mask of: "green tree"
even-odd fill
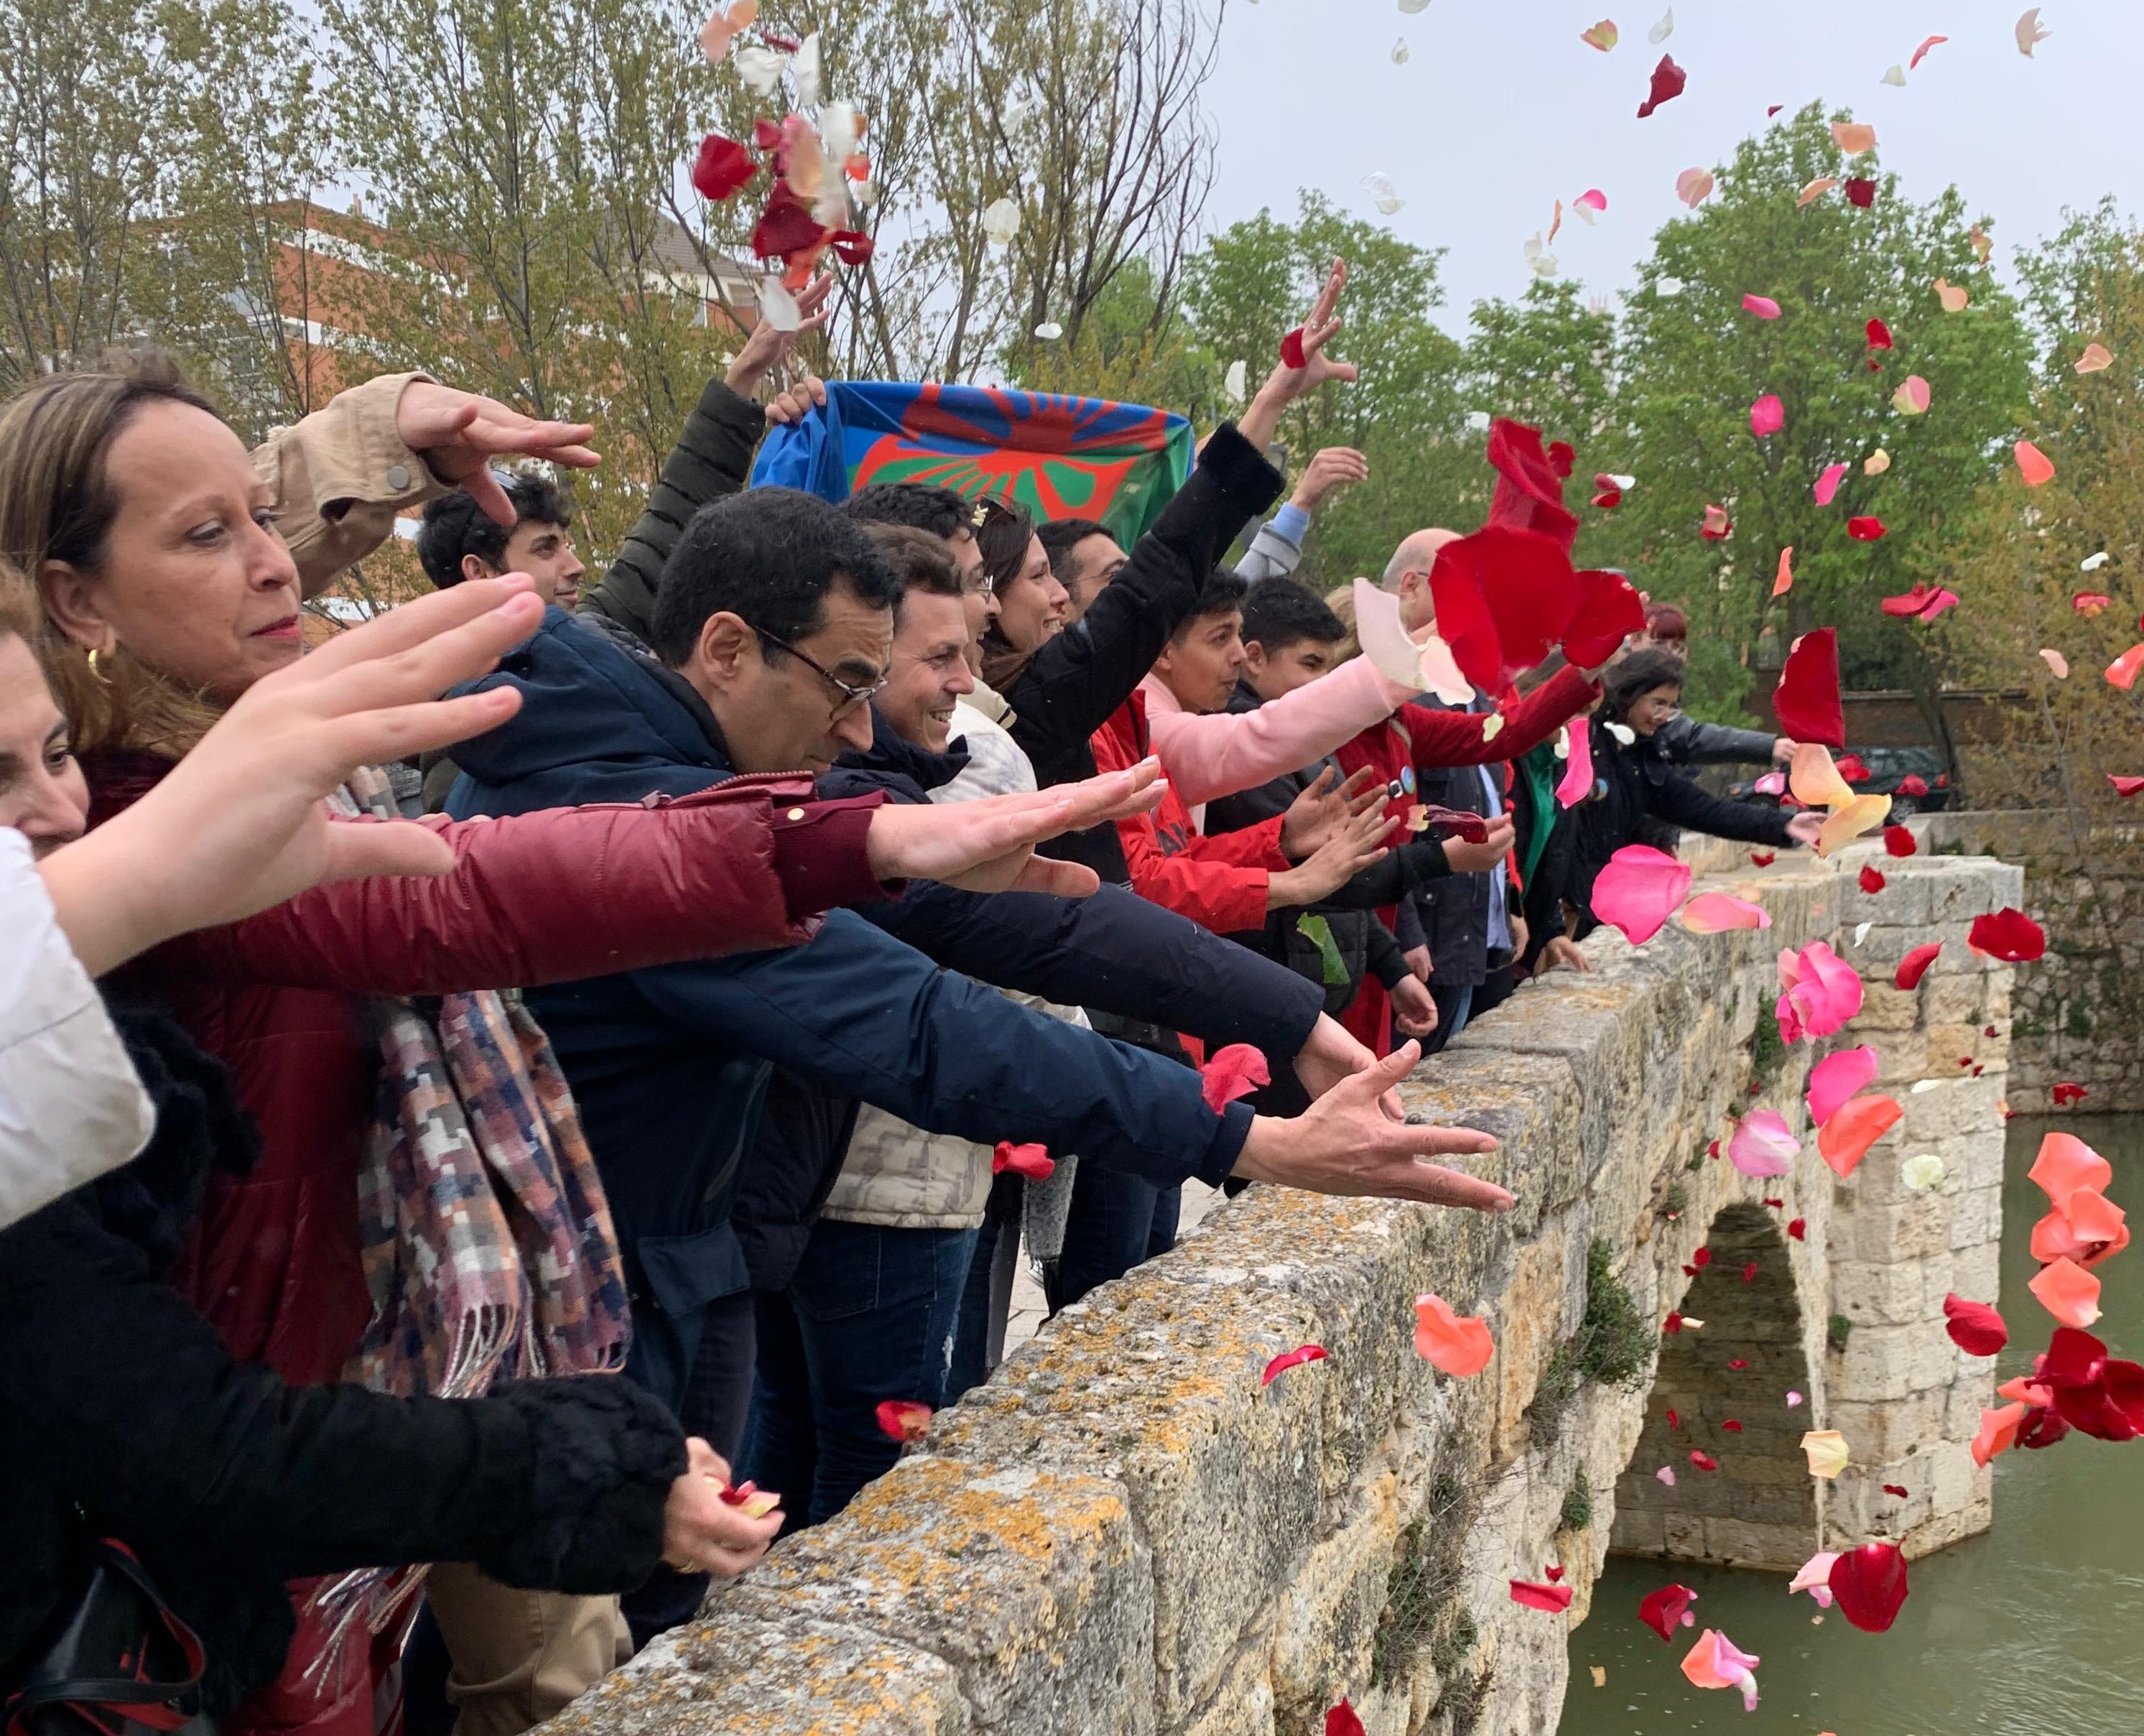
[[[1306,572],[1320,585],[1381,573],[1395,546],[1407,533],[1439,521],[1472,526],[1486,507],[1488,474],[1481,464],[1481,439],[1467,435],[1460,389],[1462,348],[1432,320],[1442,294],[1436,279],[1441,252],[1403,243],[1382,226],[1347,217],[1317,191],[1303,191],[1294,223],[1283,224],[1268,209],[1218,233],[1185,264],[1184,306],[1197,351],[1206,359],[1207,398],[1184,407],[1204,424],[1233,409],[1220,390],[1230,364],[1242,360],[1251,387],[1265,374],[1284,335],[1306,312],[1335,256],[1349,261],[1343,330],[1332,349],[1362,367],[1355,385],[1331,387],[1293,407],[1282,423],[1281,442],[1298,469],[1318,448],[1340,444],[1360,449],[1370,463],[1370,479],[1337,498],[1323,513],[1307,553]]]
[[[1881,617],[1876,604],[1955,553],[1961,519],[2025,410],[2031,345],[2015,302],[1975,260],[1966,206],[1954,188],[1920,206],[1903,199],[1895,176],[1880,177],[1871,208],[1858,209],[1836,191],[1799,206],[1799,191],[1818,176],[1878,176],[1869,158],[1844,159],[1817,104],[1740,144],[1711,203],[1663,227],[1623,319],[1615,371],[1621,383],[1622,463],[1595,466],[1633,472],[1639,483],[1596,546],[1596,558],[1615,553],[1649,593],[1688,606],[1700,657],[1692,701],[1723,700],[1784,654],[1785,639],[1820,624],[1838,625],[1849,685],[1912,687],[1934,721],[1935,673],[1924,627]],[[1891,394],[1909,373],[1929,382],[1933,408],[1918,419],[1896,412]],[[1781,399],[1786,424],[1768,439],[1752,435],[1749,409],[1764,393]],[[1701,541],[1698,528],[1708,503],[1724,507],[1735,525],[1730,541]],[[1849,466],[1834,505],[1817,507],[1812,487],[1829,464]],[[1971,305],[1954,315],[1941,310],[1933,285],[1939,277],[1969,290]],[[1889,534],[1874,544],[1849,538],[1848,518],[1879,517]],[[1779,551],[1793,547],[1794,587],[1784,599],[1771,598]],[[1886,321],[1897,348],[1872,353],[1863,330],[1871,318]],[[1741,310],[1748,292],[1773,298],[1784,316],[1768,322]],[[1888,470],[1868,475],[1864,462],[1880,447],[1892,460]]]

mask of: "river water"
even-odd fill
[[[1819,1626],[1806,1594],[1789,1597],[1785,1576],[1614,1557],[1594,1592],[1590,1619],[1571,1635],[1571,1684],[1560,1728],[1561,1736],[1650,1736],[1690,1729],[1762,1736],[2135,1736],[2144,1730],[2144,1441],[2107,1444],[2073,1433],[2051,1448],[1998,1458],[1993,1530],[1912,1565],[1909,1595],[1890,1631],[1864,1634],[1830,1611]],[[2000,1378],[2026,1371],[2053,1325],[2024,1287],[2036,1269],[2027,1242],[2046,1202],[2025,1176],[2049,1122],[2018,1118],[2008,1127],[2001,1303],[2012,1341],[1998,1359]],[[2144,1361],[2144,1241],[2101,1266],[2103,1317],[2093,1329],[2116,1354]],[[1704,1626],[1722,1629],[1743,1651],[1759,1654],[1759,1708],[1746,1714],[1735,1692],[1698,1690],[1680,1675],[1680,1659]],[[2107,1156],[2116,1170],[2111,1195],[2135,1214],[2144,1208],[2144,1116],[2067,1118],[2058,1123]],[[1693,1588],[1698,1625],[1666,1646],[1636,1618],[1640,1598],[1671,1580]],[[1593,1685],[1594,1665],[1606,1668],[1606,1686]]]

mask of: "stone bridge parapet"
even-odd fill
[[[1519,1198],[1503,1218],[1252,1189],[1175,1252],[1066,1312],[934,1426],[931,1440],[833,1521],[798,1536],[546,1728],[549,1736],[1308,1736],[1344,1693],[1376,1736],[1531,1736],[1556,1728],[1565,1688],[1566,1639],[1610,1547],[1781,1568],[1822,1547],[1891,1536],[1917,1555],[1987,1526],[1991,1484],[1966,1452],[1991,1381],[1943,1332],[1943,1294],[1994,1297],[2011,972],[1967,949],[1972,916],[2022,900],[2019,870],[1988,858],[1884,859],[1859,846],[1829,864],[1788,858],[1759,874],[1740,856],[1699,857],[1705,885],[1760,898],[1771,930],[1695,937],[1672,925],[1640,950],[1609,932],[1588,943],[1593,974],[1551,975],[1481,1020],[1407,1083],[1410,1111],[1495,1132],[1502,1148],[1480,1166]],[[1769,1106],[1805,1129],[1804,1073],[1819,1053],[1869,1043],[1905,1118],[1843,1183],[1818,1160],[1812,1131],[1789,1175],[1759,1181],[1706,1155],[1740,1114]],[[1776,1040],[1777,953],[1828,940],[1869,984],[1861,1018],[1814,1049]],[[1415,1355],[1412,1301],[1427,1290],[1489,1320],[1498,1353],[1481,1375],[1453,1381]],[[1805,1428],[1841,1430],[1853,1462],[1834,1484],[1813,1483],[1796,1443]],[[1565,1617],[1514,1605],[1506,1586],[1552,1564],[1576,1593]],[[1944,951],[1915,991],[1891,986],[1905,950],[1940,938]],[[1940,1155],[1946,1178],[1918,1194],[1898,1179],[1904,1156]],[[1308,1342],[1330,1355],[1260,1386],[1268,1360]],[[1868,895],[1854,875],[1874,859],[1889,885]],[[1706,1323],[1664,1338],[1671,1309]]]

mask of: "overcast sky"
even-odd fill
[[[1998,266],[2012,251],[2059,228],[2062,207],[2086,208],[2111,192],[2128,214],[2144,209],[2144,0],[2052,0],[2039,10],[2051,36],[2025,59],[2013,37],[2021,5],[1967,0],[1676,0],[1673,33],[1658,47],[1646,39],[1666,4],[1660,0],[1440,0],[1403,15],[1395,0],[1230,0],[1207,107],[1219,131],[1218,173],[1206,222],[1216,229],[1268,206],[1289,215],[1298,186],[1317,187],[1354,215],[1380,221],[1362,177],[1382,171],[1407,203],[1385,221],[1406,241],[1444,249],[1445,324],[1459,331],[1475,300],[1521,294],[1529,279],[1521,246],[1550,223],[1554,203],[1598,186],[1609,206],[1591,229],[1566,218],[1555,250],[1564,273],[1600,297],[1630,286],[1655,228],[1681,210],[1673,187],[1682,169],[1719,166],[1775,103],[1791,112],[1818,97],[1878,126],[1881,162],[1918,201],[1955,181],[1975,212],[1993,216]],[[1688,72],[1688,91],[1642,122],[1634,113],[1664,51]],[[1933,34],[1948,36],[1896,89],[1879,81]],[[1601,54],[1579,34],[1606,15],[1620,27],[1620,45]]]

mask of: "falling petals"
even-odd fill
[[[1857,515],[1849,518],[1847,528],[1849,536],[1856,541],[1870,542],[1880,540],[1888,533],[1881,518],[1868,515]],[[1898,613],[1887,608],[1886,613]],[[1926,588],[1923,586],[1916,588],[1925,591]]]
[[[1997,1409],[1981,1408],[1979,1428],[1970,1444],[1970,1454],[1977,1466],[1985,1466],[1997,1456],[2014,1446],[2028,1408],[2022,1401],[2013,1402]]]
[[[1805,1098],[1813,1121],[1820,1127],[1849,1100],[1877,1078],[1879,1064],[1876,1049],[1865,1044],[1827,1055],[1811,1069]]]
[[[2044,930],[2023,911],[2008,906],[1993,912],[1983,914],[1974,919],[1968,934],[1968,944],[1975,952],[2006,962],[2026,962],[2042,957],[2047,948]]]
[[[1796,1408],[1804,1403],[1804,1395],[1798,1391],[1789,1390],[1785,1395],[1785,1404],[1788,1408]]]
[[[1711,171],[1694,166],[1683,171],[1677,176],[1675,186],[1677,195],[1688,207],[1694,209],[1705,202],[1715,190],[1716,182]]]
[[[1399,65],[1407,63],[1410,57],[1410,52],[1404,37],[1397,40],[1390,53],[1390,57],[1393,64]]]
[[[1255,1046],[1236,1043],[1220,1049],[1201,1067],[1202,1094],[1208,1109],[1218,1114],[1227,1104],[1270,1084],[1270,1072],[1265,1056]]]
[[[1695,1468],[1710,1473],[1717,1471],[1719,1468],[1718,1461],[1704,1451],[1693,1449],[1689,1455],[1690,1461]]]
[[[891,1440],[905,1444],[921,1441],[926,1437],[933,1414],[931,1407],[917,1401],[888,1400],[877,1405],[875,1414],[879,1429]]]
[[[1877,142],[1876,129],[1871,124],[1841,122],[1831,123],[1830,131],[1839,149],[1847,156],[1855,156],[1875,150]]]
[[[1963,287],[1949,284],[1945,279],[1938,278],[1933,286],[1938,295],[1940,305],[1947,314],[1954,314],[1963,311],[1969,303],[1969,292]]]
[[[762,46],[747,44],[737,48],[732,59],[743,81],[754,93],[762,96],[772,93],[790,64],[790,57]]]
[[[1055,1165],[1043,1143],[1015,1144],[1010,1142],[998,1142],[994,1148],[992,1167],[993,1174],[1013,1173],[1031,1180],[1047,1180],[1054,1173]]]
[[[1806,1239],[1806,1219],[1798,1218],[1790,1221],[1787,1227],[1787,1234],[1792,1239],[1799,1241]]]
[[[1761,439],[1777,433],[1784,427],[1784,416],[1782,401],[1777,395],[1769,394],[1758,398],[1750,407],[1749,419],[1752,434]]]
[[[1888,854],[1895,858],[1907,858],[1917,853],[1918,841],[1911,829],[1903,824],[1893,824],[1886,827],[1883,835],[1883,845]]]
[[[1344,1695],[1339,1703],[1328,1709],[1324,1724],[1324,1736],[1366,1736],[1364,1724],[1347,1699]]]
[[[1925,1192],[1940,1185],[1946,1177],[1947,1169],[1941,1158],[1934,1153],[1923,1153],[1906,1159],[1901,1163],[1899,1173],[1902,1183],[1913,1192]]]
[[[1787,1174],[1800,1149],[1800,1141],[1777,1111],[1759,1109],[1741,1119],[1727,1145],[1727,1155],[1735,1169],[1752,1178]]]
[[[720,134],[709,133],[703,138],[692,171],[692,183],[702,197],[714,202],[727,199],[743,187],[757,173],[757,165],[746,146]]]
[[[1803,1038],[1831,1035],[1861,1011],[1864,997],[1861,977],[1824,942],[1812,942],[1798,953],[1789,948],[1780,952],[1777,965],[1784,991],[1774,1007],[1783,1040],[1790,1044]]]
[[[1771,926],[1771,917],[1761,906],[1745,900],[1721,893],[1707,893],[1691,899],[1679,913],[1683,927],[1693,933],[1709,934],[1735,930],[1761,930]]]
[[[1019,233],[1022,213],[1019,204],[1009,197],[1000,196],[985,206],[981,215],[982,227],[986,239],[991,246],[1000,247],[1008,246]]]
[[[1648,33],[1648,42],[1655,47],[1668,39],[1675,29],[1674,12],[1670,7],[1650,28]]]
[[[1846,181],[1844,185],[1844,196],[1854,206],[1865,210],[1872,206],[1878,189],[1878,184],[1874,178],[1855,177]]]
[[[1671,1643],[1675,1628],[1693,1625],[1695,1619],[1689,1611],[1697,1595],[1691,1588],[1673,1582],[1641,1598],[1638,1611],[1640,1620],[1660,1636],[1664,1643]],[[1672,1476],[1665,1480],[1672,1484]]]
[[[729,7],[715,9],[702,28],[700,42],[704,56],[710,64],[718,65],[727,57],[735,33],[748,27],[757,17],[757,0],[736,0]]]
[[[1671,1466],[1662,1466],[1655,1473],[1656,1479],[1666,1486],[1671,1487],[1675,1486],[1677,1481],[1676,1473]]]
[[[1879,1632],[1890,1629],[1908,1594],[1908,1567],[1903,1555],[1895,1544],[1874,1541],[1855,1550],[1843,1552],[1831,1566],[1826,1580],[1839,1611],[1851,1624],[1865,1631]]]
[[[1571,206],[1574,214],[1579,216],[1582,221],[1591,223],[1596,216],[1605,212],[1608,206],[1606,194],[1597,187],[1583,191],[1573,200]]]
[[[1382,172],[1374,172],[1364,176],[1360,183],[1364,191],[1371,195],[1380,214],[1394,215],[1406,204],[1390,177]]]
[[[2039,7],[2034,7],[2025,11],[2016,22],[2013,32],[2020,53],[2027,57],[2034,57],[2033,51],[2037,43],[2047,39],[2052,32],[2039,22]]]
[[[1649,117],[1659,106],[1683,94],[1687,84],[1687,74],[1670,56],[1665,53],[1651,74],[1648,97],[1637,109],[1637,118]]]
[[[1328,1353],[1323,1346],[1309,1344],[1276,1357],[1266,1365],[1262,1376],[1261,1386],[1270,1386],[1277,1376],[1290,1369],[1312,1362],[1326,1360]]]
[[[2144,790],[2144,776],[2129,776],[2109,773],[2106,776],[2118,796],[2125,799],[2133,797]]]
[[[2066,679],[2069,673],[2069,666],[2066,658],[2060,652],[2049,647],[2042,647],[2038,654],[2056,679]]]
[[[1859,870],[1858,878],[1860,889],[1864,894],[1874,895],[1883,890],[1888,884],[1885,875],[1872,865],[1864,864]]]
[[[1908,62],[1908,71],[1914,70],[1933,48],[1948,41],[1948,36],[1933,35],[1925,39],[1916,49]]]
[[[1602,19],[1581,33],[1581,40],[1602,52],[1611,52],[1620,41],[1619,29],[1612,20]]]
[[[2052,479],[2056,473],[2053,464],[2032,441],[2022,439],[2014,444],[2013,452],[2024,485],[2029,488],[2037,488]]]
[[[1593,913],[1601,922],[1620,929],[1632,945],[1641,945],[1651,939],[1686,898],[1691,876],[1690,867],[1660,851],[1633,844],[1618,850],[1596,876],[1591,900]]]
[[[801,330],[803,315],[796,300],[778,275],[771,274],[762,280],[757,292],[760,315],[770,330],[785,334]]]
[[[1799,1442],[1806,1455],[1810,1476],[1826,1481],[1837,1477],[1849,1463],[1849,1449],[1844,1436],[1836,1431],[1816,1431],[1805,1433]]]
[[[1574,1587],[1562,1585],[1549,1585],[1512,1580],[1509,1583],[1511,1601],[1526,1607],[1550,1613],[1562,1613],[1567,1610],[1574,1595]]]
[[[1828,1583],[1830,1569],[1838,1559],[1838,1552],[1825,1551],[1814,1555],[1797,1572],[1789,1585],[1789,1595],[1807,1590],[1821,1608],[1829,1609],[1834,1600]]]
[[[2144,672],[2144,642],[2139,642],[2122,653],[2105,672],[2107,682],[2120,690],[2128,691],[2133,687],[2141,672]]]
[[[1811,180],[1800,191],[1796,200],[1798,208],[1805,206],[1839,185],[1839,179],[1834,176],[1824,176]]]
[[[1844,463],[1835,463],[1826,467],[1814,486],[1813,493],[1815,502],[1819,507],[1828,507],[1833,503],[1849,467]]]
[[[1903,1111],[1888,1095],[1874,1094],[1853,1099],[1839,1108],[1819,1128],[1819,1152],[1824,1162],[1843,1178],[1850,1175],[1874,1143],[1902,1118]]]
[[[1792,544],[1781,548],[1771,594],[1774,598],[1784,595],[1791,589],[1794,578],[1791,562],[1794,551]]]
[[[1419,641],[1410,637],[1401,624],[1397,597],[1366,578],[1357,578],[1353,590],[1358,637],[1365,657],[1391,680],[1417,690],[1431,691],[1447,704],[1462,705],[1472,699],[1474,691],[1457,667],[1449,645],[1432,632]]]
[[[1744,310],[1760,320],[1773,320],[1781,317],[1781,310],[1779,303],[1771,298],[1748,292],[1743,298],[1742,305]]]
[[[1971,1301],[1950,1293],[1944,1297],[1943,1308],[1947,1331],[1953,1342],[1969,1355],[1989,1357],[1998,1353],[2008,1342],[2008,1328],[1998,1310],[1988,1304]]]
[[[1878,448],[1864,460],[1863,467],[1864,475],[1873,476],[1883,474],[1891,467],[1892,459],[1885,449]]]
[[[1903,87],[1907,82],[1905,69],[1898,64],[1893,64],[1883,74],[1879,82],[1895,87]]]
[[[1427,1293],[1416,1298],[1417,1326],[1414,1343],[1417,1354],[1443,1372],[1460,1378],[1479,1373],[1494,1355],[1494,1343],[1486,1322],[1480,1317],[1459,1317],[1441,1297]]]
[[[2049,1262],[2067,1257],[2087,1270],[2125,1249],[2131,1240],[2124,1212],[2095,1188],[2080,1188],[2069,1193],[2036,1223],[2032,1233],[2030,1250],[2034,1258]]]
[[[1827,627],[1805,635],[1795,642],[1785,662],[1774,697],[1774,711],[1781,730],[1798,742],[1819,742],[1843,750],[1845,743],[1838,664],[1836,629]]]
[[[1901,960],[1894,975],[1894,986],[1903,991],[1915,989],[1942,949],[1942,942],[1923,944],[1910,950]]]
[[[1969,234],[1970,243],[1978,262],[1983,265],[1987,265],[1992,253],[1993,240],[1978,223],[1972,226]]]
[[[1590,729],[1582,717],[1568,728],[1569,750],[1566,766],[1556,789],[1556,799],[1560,807],[1568,808],[1586,799],[1593,791],[1595,779]]]
[[[1681,1662],[1682,1673],[1696,1687],[1709,1689],[1735,1689],[1740,1692],[1746,1710],[1754,1711],[1759,1696],[1753,1671],[1760,1661],[1757,1656],[1741,1653],[1724,1634],[1707,1629]]]
[[[1924,414],[1929,407],[1932,394],[1928,382],[1921,376],[1915,374],[1908,377],[1892,396],[1893,406],[1902,414],[1916,415]]]
[[[1879,600],[1879,608],[1885,616],[1931,622],[1951,608],[1957,607],[1960,601],[1957,593],[1944,588],[1932,588],[1923,583],[1917,583],[1908,592]],[[1877,525],[1876,537],[1883,534],[1881,524]]]
[[[1828,857],[1843,846],[1883,822],[1890,810],[1891,796],[1879,793],[1857,795],[1837,807],[1821,826],[1814,851],[1820,857]]]
[[[2080,376],[2102,371],[2111,366],[2115,358],[2109,350],[2096,340],[2087,344],[2073,366],[2073,371]]]

